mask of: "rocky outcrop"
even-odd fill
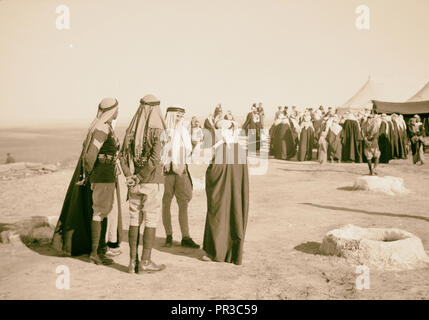
[[[0,180],[12,180],[25,177],[43,174],[53,173],[59,169],[59,165],[27,162],[17,162],[19,163],[4,164],[0,166]]]

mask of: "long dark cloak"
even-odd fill
[[[207,213],[205,227],[203,247],[204,251],[215,261],[233,263],[239,265],[242,263],[244,239],[247,225],[249,206],[249,186],[248,167],[245,158],[238,161],[236,155],[234,164],[217,164],[213,163],[207,168],[206,176]],[[234,144],[228,147],[224,144],[216,150],[222,149],[223,155],[234,153],[237,155],[239,146],[238,144]]]
[[[393,123],[392,128],[393,126],[392,135],[392,157],[395,159],[399,159],[401,158],[400,143],[399,141],[400,139],[399,129],[397,125],[396,121],[392,121]]]
[[[285,137],[284,138],[286,143],[287,159],[289,159],[295,156],[296,154],[296,146],[295,141],[297,137],[297,136],[293,127],[292,128],[293,124],[292,123],[289,127],[289,124],[285,133]]]
[[[392,121],[388,121],[389,131],[389,139],[391,147],[391,153],[390,158],[392,159],[394,158],[395,142],[395,134],[394,127]]]
[[[386,121],[382,121],[379,131],[379,149],[381,153],[380,158],[380,163],[389,163],[389,161],[393,158],[391,157],[392,153],[390,141],[390,136],[387,132],[387,128],[388,128]]]
[[[278,125],[273,124],[269,131],[270,139],[270,155],[274,156],[275,154],[275,141],[276,133],[279,127],[279,123]]]
[[[302,127],[301,132],[299,144],[298,157],[298,161],[307,161],[312,160],[312,156],[314,141],[314,137],[315,133],[313,127],[307,127],[309,128]]]
[[[93,213],[92,206],[92,193],[89,181],[83,185],[75,185],[79,181],[82,173],[81,158],[77,165],[69,185],[58,222],[52,240],[51,246],[57,250],[71,253],[73,255],[78,255],[90,253],[91,249],[91,222]]]
[[[329,130],[327,135],[328,149],[327,154],[327,158],[330,159],[341,160],[342,145],[341,142],[341,133],[336,134],[331,130]]]
[[[344,123],[343,129],[341,134],[342,144],[342,161],[349,161],[358,163],[362,163],[361,144],[362,140],[362,136],[360,131],[358,122],[354,120],[347,119]]]
[[[276,132],[275,141],[275,146],[274,148],[275,150],[274,154],[276,159],[286,160],[287,158],[287,147],[285,138],[286,132],[289,126],[288,125],[284,123],[280,123]]]

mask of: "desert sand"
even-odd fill
[[[409,194],[395,196],[367,191],[354,191],[351,187],[356,178],[369,173],[366,164],[326,164],[322,166],[315,162],[299,163],[270,159],[267,174],[250,178],[250,211],[244,251],[243,265],[237,266],[231,264],[199,261],[202,251],[181,247],[176,205],[171,206],[175,245],[171,249],[164,248],[165,235],[160,218],[157,234],[157,241],[152,257],[155,262],[167,264],[166,270],[159,273],[138,275],[126,273],[129,252],[126,235],[121,245],[122,254],[114,258],[115,264],[111,266],[98,266],[88,263],[88,256],[69,258],[59,257],[48,247],[30,247],[20,242],[13,244],[0,244],[0,299],[255,299],[429,299],[429,268],[397,272],[370,270],[370,289],[360,291],[356,287],[356,267],[340,257],[320,255],[319,246],[324,236],[328,231],[350,224],[363,227],[398,228],[412,233],[421,238],[427,254],[429,249],[429,166],[412,166],[411,160],[392,161],[389,165],[380,165],[380,176],[393,176],[402,178]],[[70,168],[50,174],[0,182],[0,227],[33,216],[46,216],[59,215],[66,190],[74,169]],[[197,243],[202,244],[206,210],[205,190],[195,191],[190,206],[189,220],[191,235]],[[70,269],[70,290],[56,289],[56,269],[61,264]],[[190,169],[194,179],[203,179],[206,165],[194,166]],[[123,202],[124,236],[128,227],[127,203]],[[122,194],[125,198],[125,187],[122,183]]]

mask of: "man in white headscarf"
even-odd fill
[[[162,160],[164,168],[164,193],[162,203],[162,217],[166,235],[165,247],[172,247],[173,244],[171,216],[171,204],[173,197],[176,197],[179,209],[179,221],[182,237],[181,246],[198,249],[200,246],[193,241],[189,234],[188,213],[188,205],[192,198],[192,182],[187,163],[190,159],[192,151],[191,137],[188,130],[183,124],[183,119],[185,112],[184,107],[176,106],[167,109],[166,120],[167,129],[164,133],[162,138],[165,142],[165,146],[162,153]]]
[[[156,230],[161,209],[161,200],[164,188],[164,180],[161,159],[162,144],[161,136],[166,127],[160,107],[160,101],[154,95],[146,95],[140,101],[140,105],[126,132],[120,158],[122,169],[127,180],[129,201],[130,224],[129,231],[130,261],[128,269],[129,273],[153,272],[165,270],[166,265],[158,265],[151,260],[151,253],[155,242]],[[141,260],[139,263],[137,253],[140,227],[144,219],[145,226],[143,237],[143,250]]]

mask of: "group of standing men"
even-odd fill
[[[121,216],[121,210],[118,177],[122,171],[125,176],[128,189],[129,211],[130,221],[128,235],[130,251],[129,273],[154,272],[164,270],[166,266],[152,261],[151,254],[155,239],[156,229],[161,212],[166,235],[165,247],[172,247],[173,243],[170,206],[175,196],[179,207],[179,220],[182,237],[181,246],[196,249],[200,247],[189,235],[188,206],[192,198],[192,181],[187,164],[193,150],[191,134],[183,124],[184,108],[179,106],[168,108],[164,119],[158,99],[152,95],[147,95],[140,100],[140,104],[126,131],[122,147],[117,139],[114,129],[118,113],[118,100],[109,98],[103,99],[99,105],[97,114],[88,131],[78,163],[68,189],[59,220],[52,241],[52,246],[67,256],[89,253],[89,261],[96,264],[112,264],[113,260],[106,257],[106,246],[105,241],[107,218],[113,209],[115,190],[118,204],[118,215]],[[222,261],[241,264],[243,247],[248,211],[248,171],[246,161],[233,164],[215,161],[209,165],[206,175],[207,213],[203,248],[206,254],[201,257],[206,261]],[[225,133],[232,128],[233,121],[217,119],[214,125]],[[217,149],[224,148],[224,153],[239,147],[228,143],[225,138],[221,144],[216,145]],[[144,223],[142,259],[137,256],[142,222]],[[223,198],[223,192],[230,192],[236,195],[235,199]],[[119,243],[123,224],[119,222],[117,226]],[[214,145],[209,146],[215,154]],[[229,232],[224,233],[227,224]]]
[[[308,109],[303,113],[299,113],[295,108],[280,110],[276,113],[276,119],[270,130],[271,146],[271,155],[278,159],[288,160],[297,155],[297,161],[313,160],[313,148],[318,148],[317,157],[320,162],[331,161],[353,162],[360,163],[373,161],[375,167],[379,162],[386,163],[393,159],[408,159],[408,141],[410,141],[413,154],[414,163],[423,162],[423,126],[418,115],[410,119],[407,125],[402,115],[393,114],[389,116],[385,114],[372,114],[370,110],[354,113],[348,112],[341,116],[331,111],[325,112],[323,106],[314,112]],[[370,166],[370,174],[376,174],[375,170]]]

